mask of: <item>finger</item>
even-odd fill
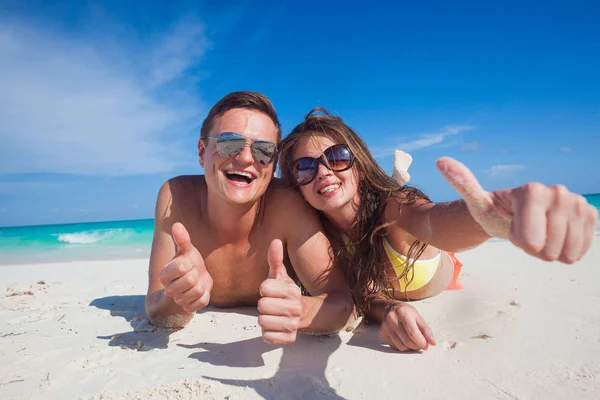
[[[404,345],[398,336],[396,335],[391,336],[385,325],[382,325],[380,331],[380,335],[383,340],[391,347],[401,352],[409,351],[410,349]]]
[[[591,206],[583,196],[580,196],[580,206],[584,209],[583,213],[586,215],[586,219],[584,231],[584,237],[582,249],[580,254],[579,259],[585,255],[591,247],[592,244],[596,235],[596,231],[599,229],[598,218],[598,212],[595,207]]]
[[[277,298],[284,299],[297,297],[301,295],[301,291],[299,287],[292,283],[288,283],[284,281],[273,279],[267,279],[261,284],[259,288],[259,292],[262,297]]]
[[[267,315],[280,316],[295,317],[299,317],[302,313],[303,308],[301,303],[297,301],[292,301],[276,298],[268,297],[264,297],[259,300],[257,305],[258,311],[262,314]]]
[[[165,295],[172,297],[181,296],[185,292],[197,285],[200,285],[203,289],[203,282],[200,281],[197,270],[193,268],[182,276],[168,283],[165,287]]]
[[[417,318],[416,322],[419,329],[429,345],[431,345],[435,346],[437,343],[435,339],[432,331],[421,316],[419,315]]]
[[[585,229],[583,221],[573,217],[570,221],[566,221],[567,226],[563,246],[559,256],[558,260],[563,263],[571,264],[577,261],[582,253],[582,249],[585,243],[584,239]]]
[[[407,336],[410,340],[418,349],[423,350],[427,349],[428,345],[428,342],[423,335],[415,320],[407,320],[403,325],[403,329]],[[400,331],[402,331],[402,329],[399,329],[398,332],[402,339],[405,344],[410,345],[404,339],[401,335]]]
[[[263,339],[266,343],[273,344],[278,344],[282,345],[291,344],[295,342],[297,334],[297,331],[291,332],[282,332],[262,330],[262,335]]]
[[[442,157],[437,160],[436,165],[446,180],[465,200],[469,204],[478,204],[486,200],[488,196],[486,191],[482,187],[472,172],[463,164],[449,157]]]
[[[176,222],[172,227],[172,236],[177,246],[177,254],[183,254],[190,253],[194,248],[191,242],[191,240],[188,232],[182,223]]]
[[[567,217],[562,210],[550,210],[550,212],[547,216],[547,223],[546,242],[544,247],[540,253],[539,257],[544,260],[549,261],[556,261],[560,256],[566,240],[568,224],[567,221]]]
[[[584,242],[583,240],[583,245],[579,259],[587,253],[591,247],[593,242],[596,235],[596,231],[598,230],[598,223],[596,218],[593,223],[589,222],[586,224]]]
[[[386,331],[394,343],[401,343],[410,350],[417,351],[421,349],[409,338],[402,325],[397,325],[394,329],[390,328]]]
[[[159,274],[159,278],[161,282],[165,287],[175,280],[176,280],[188,273],[193,267],[193,263],[189,259],[177,257],[170,262],[166,267],[161,270]]]
[[[272,315],[260,315],[258,318],[258,323],[261,328],[266,331],[289,332],[297,331],[298,327],[299,319],[297,318],[280,316]]]
[[[184,306],[188,305],[201,298],[205,295],[206,291],[204,287],[199,283],[192,287],[188,290],[174,297],[175,302],[180,305]]]
[[[274,239],[269,246],[268,253],[269,273],[268,277],[274,279],[286,281],[291,281],[287,273],[285,266],[283,262],[283,255],[284,255],[282,242],[278,239]]]
[[[195,312],[206,307],[209,304],[210,300],[210,292],[206,291],[203,296],[190,303],[186,306],[183,307],[186,312]]]
[[[511,242],[531,255],[538,257],[538,253],[544,248],[546,241],[546,234],[548,225],[546,213],[548,209],[548,201],[546,196],[542,192],[547,189],[542,184],[529,184],[512,191],[514,217],[512,218],[510,234],[509,238]]]

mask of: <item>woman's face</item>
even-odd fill
[[[353,167],[347,170],[339,172],[334,172],[329,169],[322,163],[317,163],[318,169],[315,178],[309,183],[300,187],[301,192],[305,200],[309,202],[315,209],[330,213],[336,212],[348,206],[352,207],[353,203],[358,191],[358,183],[356,169]],[[336,144],[330,139],[326,137],[308,137],[299,141],[296,146],[291,160],[297,160],[303,157],[309,157],[318,158],[322,156],[324,150]]]

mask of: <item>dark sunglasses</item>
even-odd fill
[[[246,143],[250,143],[251,152],[255,160],[264,165],[270,164],[275,158],[277,154],[277,145],[273,142],[261,139],[248,139],[240,134],[232,132],[224,132],[216,136],[208,136],[204,139],[216,139],[216,146],[218,154],[224,157],[230,158],[236,156],[242,152],[246,145]]]
[[[347,170],[353,166],[354,160],[354,156],[350,150],[344,144],[337,144],[326,149],[321,156],[317,158],[309,157],[303,157],[294,161],[291,167],[291,171],[297,184],[301,186],[305,185],[313,181],[317,175],[319,164],[320,163],[330,170],[335,172],[339,172]]]

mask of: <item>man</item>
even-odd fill
[[[288,344],[295,341],[297,331],[334,332],[341,330],[355,315],[351,294],[340,271],[333,267],[329,243],[323,231],[317,214],[296,191],[284,189],[273,179],[277,147],[281,140],[281,129],[273,106],[265,96],[251,92],[233,92],[224,97],[211,109],[202,126],[198,148],[200,165],[204,168],[205,175],[175,177],[166,182],[160,189],[155,210],[155,227],[149,267],[149,284],[146,306],[148,317],[156,326],[183,327],[191,320],[195,312],[210,304],[220,307],[257,306],[260,313],[258,320],[264,340],[270,343]],[[285,264],[293,266],[295,274],[311,296],[304,296],[288,275]]]

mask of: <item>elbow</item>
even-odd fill
[[[336,313],[340,318],[332,318],[334,332],[331,333],[338,333],[345,330],[354,330],[356,323],[360,321],[356,307],[349,292],[340,293],[335,294],[340,298],[335,303],[338,305]]]
[[[166,304],[161,304],[160,291],[146,296],[145,303],[145,309],[149,322],[153,325],[157,327],[171,329],[180,329],[184,327],[192,320],[194,313],[179,313],[169,309]]]
[[[173,329],[181,329],[185,327],[193,318],[193,314],[188,315],[157,315],[149,316],[149,320],[151,324],[155,326],[160,328]]]

